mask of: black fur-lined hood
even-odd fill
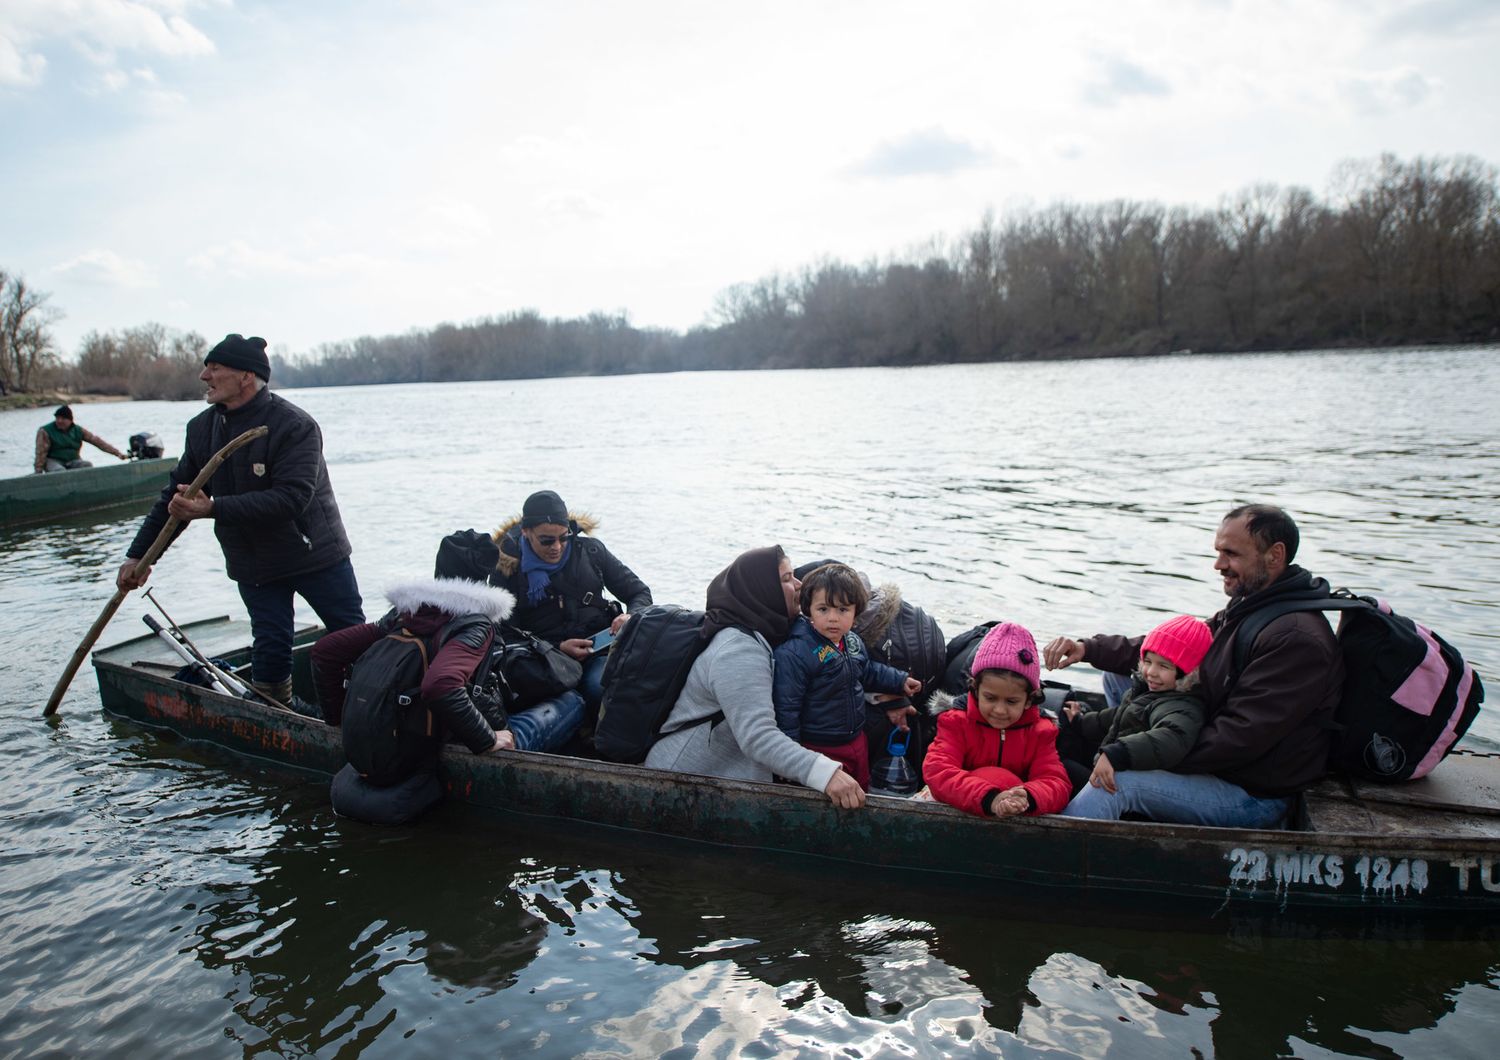
[[[521,515],[516,513],[505,521],[491,534],[498,547],[500,555],[495,568],[504,577],[509,578],[518,571],[520,561],[519,546]],[[569,529],[574,533],[591,535],[601,522],[589,513],[574,512],[569,510]]]

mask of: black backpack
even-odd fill
[[[1423,777],[1445,757],[1467,730],[1483,701],[1483,683],[1457,650],[1432,631],[1392,611],[1386,602],[1340,589],[1327,596],[1290,599],[1271,603],[1253,612],[1235,630],[1230,688],[1243,670],[1257,635],[1276,617],[1298,611],[1341,611],[1337,637],[1345,668],[1345,682],[1336,711],[1336,729],[1328,768],[1354,777],[1384,782],[1398,782]]]
[[[946,647],[941,629],[936,620],[921,608],[903,599],[895,616],[877,639],[856,627],[872,658],[905,671],[922,682],[923,686],[919,699],[937,688],[946,670]]]
[[[583,665],[542,638],[506,623],[492,625],[491,647],[469,679],[471,700],[495,729],[506,728],[508,715],[537,705],[575,688],[581,679]]]
[[[656,740],[686,682],[691,666],[707,645],[701,634],[704,612],[671,605],[652,605],[630,615],[610,649],[602,679],[603,695],[594,739],[597,752],[607,760],[626,763],[641,763]]]
[[[422,705],[420,687],[430,661],[448,630],[446,626],[430,641],[402,627],[371,644],[355,661],[345,682],[346,692],[341,728],[344,751],[349,762],[363,778],[378,786],[399,783],[435,760],[439,746],[431,712]]]
[[[942,690],[952,695],[957,695],[966,690],[972,661],[984,636],[997,624],[999,620],[992,620],[977,625],[959,634],[947,643],[945,654],[945,666],[941,686]]]

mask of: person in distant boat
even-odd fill
[[[55,410],[54,420],[38,429],[35,442],[34,473],[47,473],[93,467],[92,463],[81,458],[81,446],[86,442],[121,460],[128,460],[128,455],[75,422],[71,408],[65,404]]]
[[[937,717],[937,734],[924,759],[923,774],[930,797],[977,816],[1000,817],[1057,813],[1066,806],[1072,788],[1056,748],[1057,727],[1038,710],[1044,698],[1040,684],[1040,661],[1032,633],[1018,624],[1002,622],[987,631],[974,657],[964,699],[932,704]]]
[[[586,727],[594,723],[602,696],[602,676],[607,656],[594,651],[592,637],[606,629],[616,633],[628,614],[652,604],[652,595],[646,583],[591,534],[598,522],[587,515],[572,514],[557,493],[546,489],[527,497],[520,516],[509,519],[494,534],[500,552],[497,567],[491,581],[508,589],[518,601],[511,623],[549,641],[584,665],[578,689],[587,704]],[[616,599],[607,599],[606,590]]]
[[[1321,612],[1293,612],[1274,619],[1257,635],[1238,680],[1232,678],[1235,630],[1249,614],[1280,599],[1328,587],[1293,562],[1301,539],[1294,520],[1278,506],[1254,504],[1235,508],[1223,518],[1215,538],[1216,562],[1230,604],[1208,622],[1214,640],[1198,669],[1208,712],[1195,745],[1172,770],[1132,770],[1115,774],[1115,794],[1094,801],[1092,816],[1116,818],[1129,811],[1163,822],[1251,828],[1274,827],[1283,820],[1294,796],[1325,776],[1335,712],[1343,685],[1344,665],[1334,634]],[[1081,641],[1059,636],[1043,649],[1049,669],[1084,661],[1111,673],[1128,673],[1140,655],[1144,638],[1098,635]]]
[[[330,632],[363,622],[362,601],[350,558],[351,550],[324,461],[321,430],[311,415],[267,389],[271,371],[264,338],[230,334],[207,353],[201,375],[209,408],[189,421],[181,456],[161,496],[143,522],[117,575],[117,587],[124,592],[146,583],[150,569],[137,578],[133,571],[171,515],[183,521],[211,519],[226,560],[228,576],[235,581],[250,616],[252,635],[252,684],[280,703],[290,702],[295,593],[307,601]],[[236,451],[219,467],[197,497],[184,496],[189,484],[219,449],[245,431],[264,425],[270,432]]]
[[[778,728],[773,701],[773,649],[786,640],[798,611],[799,582],[780,546],[751,549],[736,558],[709,583],[702,634],[708,645],[695,659],[682,690],[645,760],[646,767],[761,782],[781,776],[825,794],[836,806],[852,809],[865,805],[865,794],[858,782],[831,757],[799,745]]]

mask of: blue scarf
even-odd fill
[[[533,550],[525,536],[520,535],[521,552],[520,571],[526,575],[528,581],[527,596],[528,602],[533,605],[539,605],[545,600],[551,577],[566,564],[571,550],[571,538],[565,545],[560,559],[555,564],[548,564],[541,560]]]

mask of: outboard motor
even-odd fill
[[[142,432],[131,435],[128,441],[130,458],[139,460],[161,458],[164,452],[164,447],[161,439],[157,434],[150,432]]]

